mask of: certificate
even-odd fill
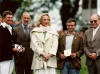
[[[64,50],[64,56],[70,56],[71,54],[71,49],[68,49]]]

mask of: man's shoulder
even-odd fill
[[[94,28],[90,28],[86,30],[85,33],[90,33],[93,29]]]
[[[22,25],[20,24],[15,28],[13,29],[17,30],[21,29]]]

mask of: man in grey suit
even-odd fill
[[[31,66],[33,54],[33,52],[30,48],[30,32],[33,27],[32,26],[30,23],[30,16],[28,12],[25,12],[22,14],[21,21],[23,23],[19,24],[19,25],[16,29],[15,27],[15,31],[17,39],[18,44],[23,45],[21,46],[25,48],[25,52],[20,52],[20,51],[16,53],[14,57],[15,57],[15,68],[16,74],[25,74],[23,73],[28,74],[32,74]]]
[[[100,74],[100,16],[97,14],[93,14],[90,19],[90,21],[92,28],[89,29],[85,32],[84,37],[84,50],[86,54],[86,66],[87,64],[89,74]]]

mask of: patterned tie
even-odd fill
[[[29,26],[24,26],[25,33],[27,37],[29,36],[28,27]]]

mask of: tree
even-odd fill
[[[1,0],[0,3],[0,14],[2,14],[2,12],[6,10],[11,10],[14,14],[16,10],[20,5],[20,3],[23,1],[21,0]]]
[[[77,10],[78,12],[79,4],[79,0],[73,0],[73,2],[70,1],[72,0],[62,0],[62,4],[63,4],[60,11],[62,22],[64,31],[66,28],[66,21],[70,18],[74,18],[76,14]]]

